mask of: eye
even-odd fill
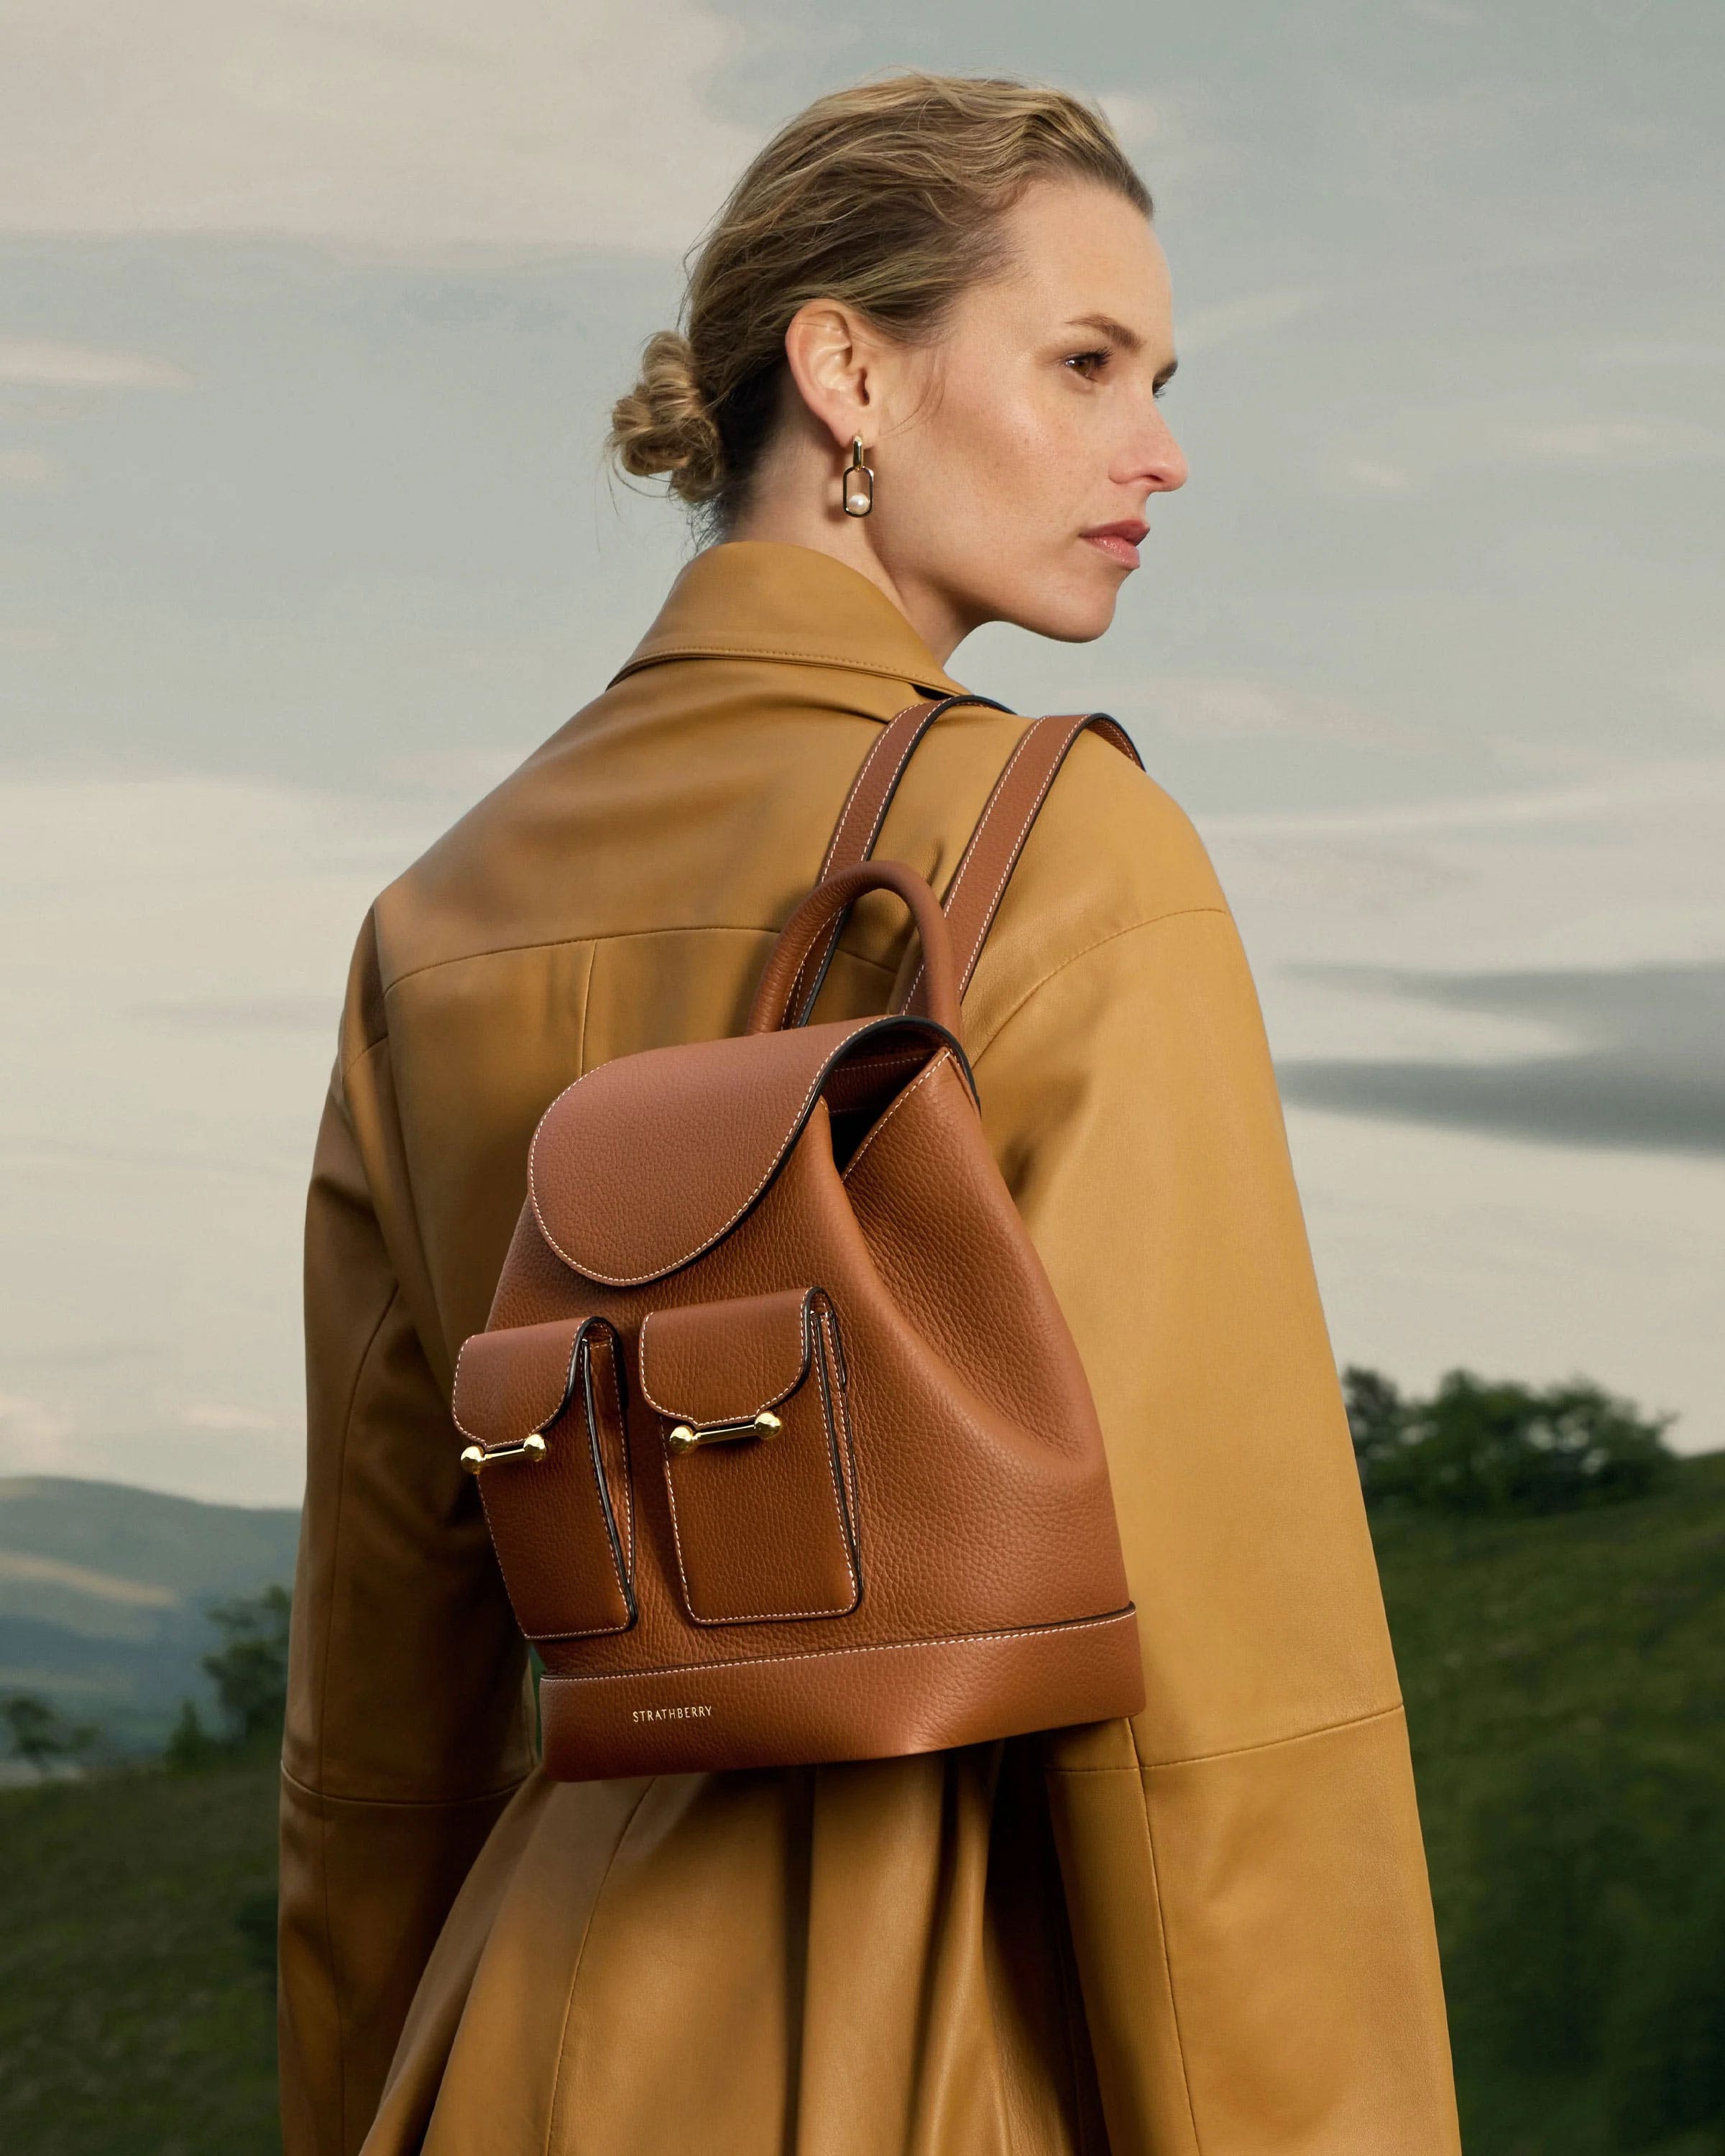
[[[1112,355],[1110,347],[1101,347],[1068,356],[1063,363],[1076,371],[1083,372],[1093,365],[1098,368],[1105,366]],[[1086,378],[1095,378],[1086,372]]]

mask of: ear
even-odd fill
[[[855,436],[872,437],[880,432],[882,345],[860,315],[838,300],[822,298],[803,303],[788,325],[785,336],[786,357],[795,385],[810,413],[832,436],[838,447],[847,452]]]

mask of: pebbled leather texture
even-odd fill
[[[547,1245],[567,1265],[596,1283],[622,1288],[661,1278],[701,1257],[760,1200],[782,1168],[809,1115],[845,1062],[901,1050],[912,1069],[926,1052],[893,1020],[862,1019],[762,1035],[695,1043],[601,1065],[558,1095],[536,1128],[529,1154],[527,1211]]]
[[[640,1392],[649,1405],[670,1422],[706,1425],[745,1421],[761,1411],[775,1409],[808,1378],[812,1356],[812,1287],[794,1287],[774,1293],[650,1312],[639,1328],[637,1357]]]
[[[692,1621],[701,1625],[773,1622],[847,1615],[863,1594],[857,1522],[857,1482],[846,1383],[834,1311],[824,1291],[813,1287],[658,1312],[642,1321],[639,1358],[643,1396],[660,1414],[664,1471],[682,1601]],[[670,1435],[678,1427],[702,1433],[699,1443],[680,1450]],[[755,1418],[773,1418],[763,1430]]]
[[[516,1619],[526,1635],[539,1640],[625,1630],[634,1620],[634,1501],[617,1336],[603,1320],[585,1315],[470,1338],[458,1359],[452,1407],[457,1430],[487,1450],[517,1444],[530,1430],[545,1438],[542,1459],[508,1452],[483,1465],[479,1476],[481,1500]]]
[[[531,1142],[528,1196],[484,1336],[462,1351],[485,1372],[516,1365],[512,1398],[536,1397],[547,1342],[575,1312],[631,1342],[624,1419],[657,1424],[660,1475],[648,1473],[637,1445],[628,1501],[639,1537],[628,1625],[525,1627],[568,1706],[544,1717],[546,1771],[564,1780],[906,1754],[1142,1709],[1143,1679],[1100,1426],[1077,1349],[984,1137],[963,1062],[947,923],[924,880],[901,863],[849,865],[792,913],[763,968],[748,1030],[737,1037],[647,1049],[603,1065],[554,1101]],[[911,905],[943,1020],[771,1026],[819,932],[842,902],[879,887]],[[486,1468],[487,1519],[517,1612],[558,1613],[598,1598],[593,1522],[574,1533],[567,1486],[519,1460]],[[1016,859],[1024,835],[990,822],[972,857]],[[627,1704],[601,1715],[574,1707],[583,1686]],[[557,1533],[532,1516],[544,1487],[560,1501]]]

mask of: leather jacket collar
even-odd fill
[[[926,643],[889,597],[865,575],[820,550],[785,542],[731,540],[698,552],[679,572],[650,628],[610,683],[655,662],[694,656],[734,656],[807,665],[828,665],[911,682],[919,690],[935,695],[969,693],[934,660]]]

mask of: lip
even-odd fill
[[[1132,570],[1139,566],[1138,546],[1148,532],[1148,525],[1138,520],[1124,520],[1087,530],[1079,535],[1126,567]]]

